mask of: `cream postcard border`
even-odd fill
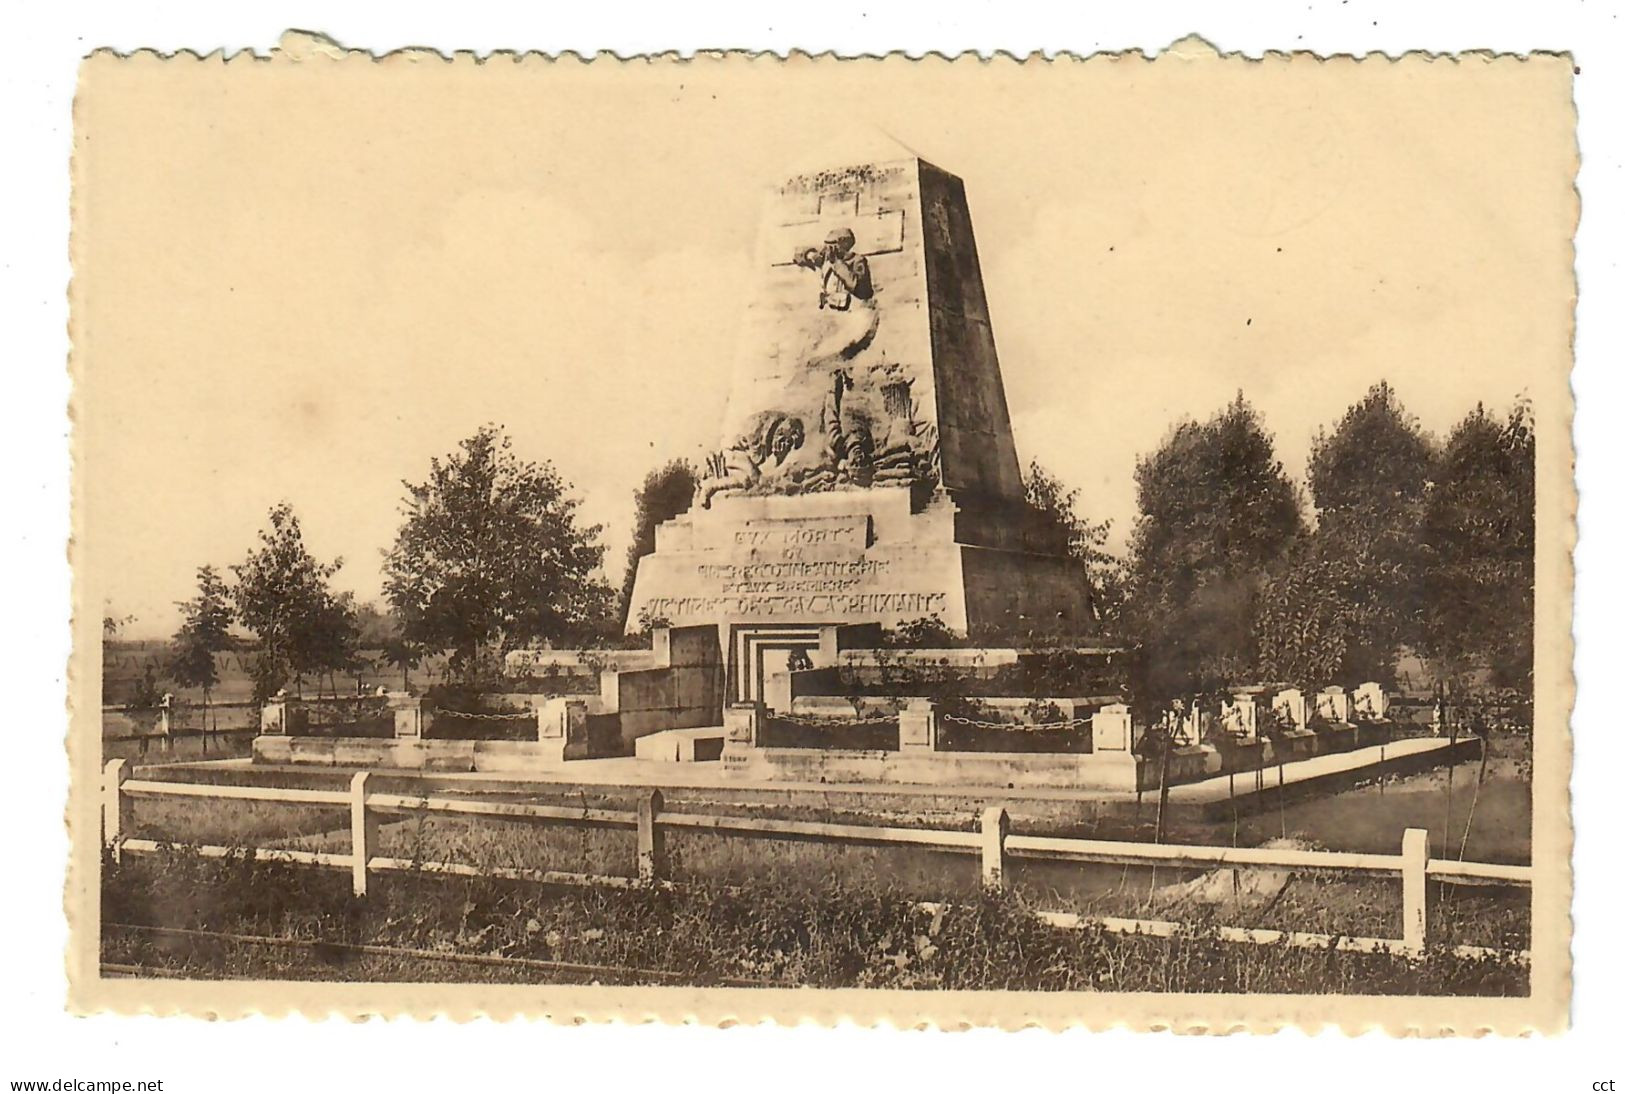
[[[70,923],[69,1008],[76,1013],[177,1014],[226,1018],[260,1015],[530,1018],[570,1023],[617,1020],[712,1025],[810,1022],[945,1028],[1000,1027],[1168,1029],[1183,1032],[1266,1032],[1288,1027],[1430,1036],[1556,1032],[1567,1025],[1571,980],[1572,829],[1569,796],[1572,753],[1569,719],[1574,700],[1572,614],[1576,495],[1573,480],[1571,354],[1568,360],[1543,362],[1529,380],[1537,412],[1536,670],[1531,995],[1525,999],[1336,996],[1093,994],[714,989],[102,979],[99,975],[98,812],[101,577],[82,558],[84,475],[76,472],[73,485],[74,649],[70,666],[70,723],[67,748],[71,771],[68,822],[73,841],[65,904]],[[497,54],[482,58],[408,49],[377,58],[312,35],[290,33],[271,60],[245,52],[222,56],[94,53],[81,68],[81,88],[107,65],[282,65],[324,69],[362,64],[395,65],[614,66],[619,64],[977,66],[1013,72],[1025,66],[1115,63],[1397,65],[1558,65],[1573,71],[1567,55],[1413,54],[1359,58],[1271,52],[1258,61],[1220,55],[1198,39],[1186,39],[1153,57],[1137,53],[1019,60],[1009,55],[845,58],[706,53],[689,60]],[[70,293],[73,378],[76,394],[95,379],[83,329],[88,308],[76,281]],[[107,457],[77,424],[73,440],[75,470]],[[84,246],[83,210],[78,207],[83,163],[76,154],[73,256]],[[1573,104],[1551,120],[1574,132]],[[1580,214],[1577,192],[1570,203],[1570,233]]]

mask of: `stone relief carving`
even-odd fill
[[[790,263],[817,275],[817,291],[788,313],[784,327],[793,337],[783,405],[753,417],[750,429],[727,449],[710,457],[697,491],[697,504],[706,509],[717,495],[729,494],[794,494],[876,486],[902,487],[938,481],[938,454],[936,428],[918,415],[908,369],[873,348],[882,317],[881,290],[850,226],[840,225],[828,231],[821,244],[797,248]],[[819,429],[819,439],[806,437],[810,426]]]

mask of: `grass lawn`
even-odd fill
[[[1164,890],[1198,875],[1199,871],[1056,863],[1012,858],[1009,874],[1012,891],[1034,907],[1087,914],[1220,922],[1230,925],[1388,938],[1401,934],[1398,879],[1355,879],[1300,870],[1274,901],[1257,907],[1169,905]],[[871,848],[789,840],[748,838],[675,830],[666,836],[670,876],[678,882],[713,887],[769,886],[777,891],[812,892],[844,887],[879,889],[913,900],[941,900],[976,889],[979,867],[975,856],[902,847]],[[411,860],[630,876],[635,873],[635,838],[630,830],[580,828],[497,819],[423,814],[386,819],[380,826],[380,854]],[[135,827],[139,835],[229,846],[274,846],[348,853],[348,814],[343,808],[187,799],[137,798]],[[1403,827],[1427,821],[1442,808],[1439,772],[1288,806],[1288,834],[1341,832],[1343,839],[1312,841],[1339,850],[1396,851]],[[1435,886],[1430,929],[1436,937],[1458,943],[1522,950],[1530,944],[1528,891],[1498,887]],[[1515,827],[1528,802],[1514,778],[1487,781],[1474,813],[1472,858],[1490,849],[1515,862],[1519,856]],[[841,822],[972,828],[972,815],[898,816],[807,806],[767,808],[736,803],[686,803],[683,808]],[[1241,844],[1255,844],[1280,834],[1280,816],[1266,812],[1241,821]],[[1169,832],[1170,841],[1229,844],[1228,824]],[[1457,841],[1478,769],[1471,764],[1471,778],[1458,771]],[[612,792],[581,797],[580,804],[627,808]]]
[[[429,955],[522,959],[592,965],[591,979],[606,983],[678,982],[701,985],[747,980],[776,986],[1135,991],[1525,995],[1528,971],[1516,962],[1458,958],[1443,949],[1420,961],[1396,953],[1364,955],[1218,941],[1208,923],[1197,923],[1172,939],[1056,929],[1040,921],[1020,893],[947,892],[953,906],[934,914],[890,886],[757,878],[740,889],[700,884],[680,890],[567,888],[414,875],[384,875],[365,899],[350,896],[346,874],[251,860],[205,860],[179,850],[106,864],[103,873],[103,961],[188,977],[342,980],[580,982],[582,973],[433,960]],[[301,940],[300,948],[127,929],[131,925]],[[401,947],[418,953],[359,954],[347,944]]]

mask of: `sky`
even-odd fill
[[[399,523],[402,487],[484,422],[505,424],[522,456],[551,461],[574,487],[587,520],[604,524],[610,579],[619,581],[636,486],[654,465],[718,448],[764,188],[799,170],[895,154],[899,143],[965,180],[1018,452],[1078,488],[1084,515],[1113,521],[1120,544],[1135,519],[1133,467],[1180,419],[1209,417],[1242,390],[1271,430],[1287,472],[1301,480],[1313,435],[1384,378],[1426,428],[1440,437],[1479,401],[1502,410],[1522,393],[1555,410],[1569,341],[1573,145],[1562,64],[1221,62],[1171,55],[1052,63],[762,61],[487,63],[135,59],[87,66],[76,108],[73,346],[78,575],[81,603],[135,617],[129,636],[169,634],[199,565],[240,563],[273,503],[291,501],[317,556],[345,559],[335,584],[377,598],[380,561]]]

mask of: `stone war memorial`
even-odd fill
[[[709,769],[718,781],[1049,788],[1118,796],[1168,784],[1201,783],[1323,755],[1371,750],[1371,762],[1427,766],[1455,745],[1414,739],[1389,758],[1385,697],[1377,683],[1362,684],[1352,705],[1340,686],[1309,694],[1285,684],[1238,684],[1217,711],[1175,706],[1150,725],[1127,704],[1127,651],[1104,642],[1085,568],[1026,500],[964,182],[953,173],[904,152],[792,175],[767,190],[729,400],[687,511],[656,526],[653,551],[638,561],[624,628],[650,645],[634,650],[513,650],[505,656],[508,677],[540,682],[502,697],[525,712],[515,734],[448,732],[458,714],[405,691],[363,699],[379,732],[363,737],[310,731],[313,705],[279,695],[263,711],[256,761],[436,771],[531,772],[639,784]],[[1150,728],[1169,745],[1152,755],[1140,746]],[[326,719],[362,723],[361,707]]]
[[[720,449],[711,457],[690,512],[659,527],[655,552],[640,563],[627,625],[715,626],[728,656],[736,700],[759,697],[750,661],[753,648],[804,649],[816,667],[836,648],[842,627],[893,627],[930,616],[969,636],[1031,632],[1080,636],[1093,630],[1090,594],[1079,567],[1027,534],[1026,505],[963,182],[926,162],[913,159],[855,165],[794,177],[772,192],[760,236],[758,296],[750,302]]]

